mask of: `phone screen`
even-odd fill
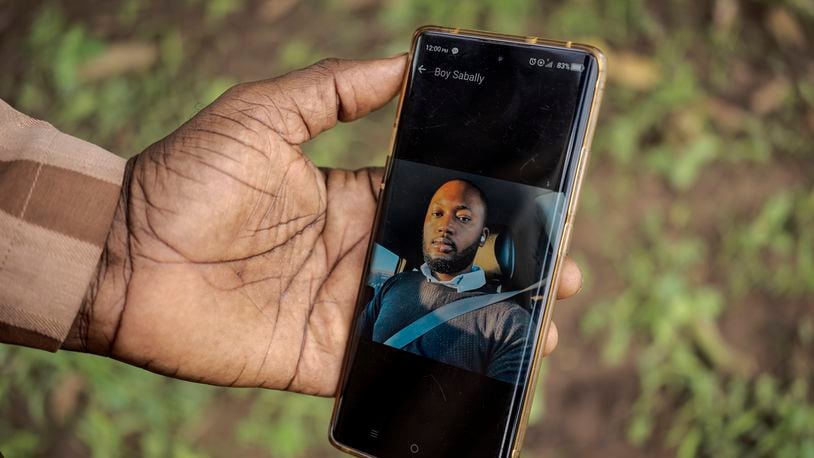
[[[437,32],[424,32],[418,37],[402,104],[386,187],[382,193],[369,262],[358,301],[347,369],[339,396],[332,433],[334,441],[372,456],[506,456],[511,449],[520,409],[528,388],[528,376],[551,283],[550,278],[562,237],[564,222],[598,72],[596,59],[585,51]]]

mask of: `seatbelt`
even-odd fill
[[[536,289],[541,285],[543,281],[539,281],[521,290],[467,297],[448,303],[421,317],[403,328],[386,340],[384,344],[395,348],[401,349],[436,327],[462,315],[484,308],[488,306],[508,299],[519,294]]]

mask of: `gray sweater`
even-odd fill
[[[529,313],[515,302],[503,301],[459,316],[431,330],[402,349],[409,352],[510,383],[515,383],[523,361],[524,347],[529,325]],[[415,271],[399,273],[390,278],[379,288],[366,308],[360,321],[361,335],[381,344],[406,326],[428,313],[446,304],[465,297],[494,293],[494,289],[487,285],[479,289],[460,293],[451,288],[427,281],[422,273]]]

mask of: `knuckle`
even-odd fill
[[[342,60],[337,58],[332,57],[330,58],[326,58],[319,61],[313,65],[313,68],[318,71],[326,73],[332,73],[336,71],[342,64]]]

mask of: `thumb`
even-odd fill
[[[406,55],[402,54],[391,58],[370,60],[355,60],[327,59],[306,68],[289,73],[280,77],[248,84],[238,96],[251,98],[253,103],[263,105],[268,116],[269,126],[291,144],[300,144],[333,127],[337,121],[352,121],[380,108],[392,99],[400,89],[406,65]]]

